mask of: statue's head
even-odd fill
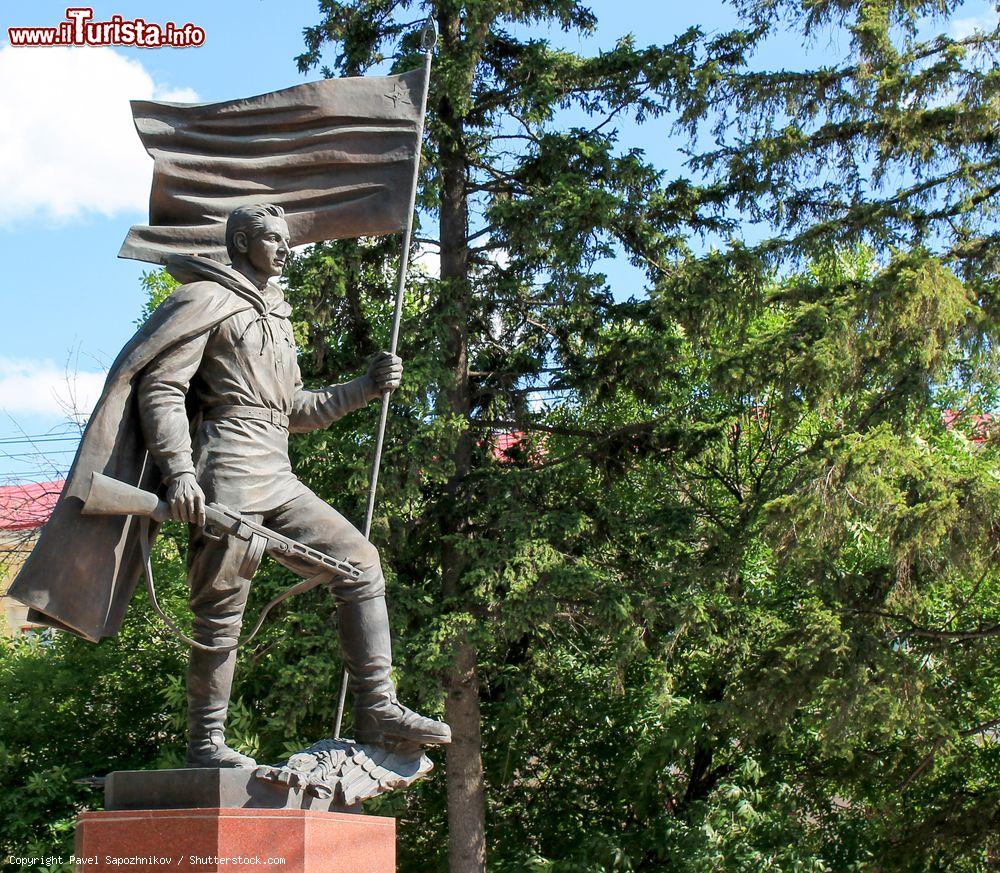
[[[233,266],[242,272],[265,281],[281,274],[290,251],[289,232],[282,207],[271,204],[261,204],[237,208],[231,213],[227,221],[226,232],[226,247]]]

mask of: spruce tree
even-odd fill
[[[674,217],[659,210],[661,176],[636,152],[618,150],[612,121],[623,111],[654,119],[668,108],[680,70],[691,63],[694,33],[683,35],[671,46],[638,47],[631,38],[592,58],[563,50],[523,32],[548,24],[589,34],[597,22],[584,4],[575,2],[359,3],[322,3],[323,21],[306,32],[307,50],[298,60],[302,71],[320,64],[328,42],[335,55],[327,74],[358,74],[372,69],[401,43],[404,49],[390,60],[395,71],[417,64],[411,20],[432,13],[441,32],[431,87],[420,203],[425,219],[424,241],[440,256],[440,276],[427,283],[423,304],[406,324],[407,350],[419,402],[414,421],[433,417],[434,449],[420,453],[421,465],[411,475],[425,478],[410,523],[426,540],[418,561],[421,579],[444,614],[437,618],[447,654],[441,662],[446,716],[456,737],[447,751],[448,821],[451,870],[485,869],[485,812],[481,706],[499,671],[514,671],[529,620],[550,620],[558,608],[558,597],[519,601],[511,592],[535,590],[545,566],[559,560],[550,536],[540,532],[538,493],[527,500],[513,493],[505,465],[494,457],[498,436],[527,430],[538,393],[554,387],[577,338],[598,325],[614,298],[590,265],[620,245],[631,251],[648,238],[672,233]],[[580,108],[594,123],[571,129],[557,123],[559,109]],[[546,450],[529,436],[521,448],[525,458]],[[597,586],[596,572],[591,569],[577,587]],[[417,335],[432,354],[418,356]]]
[[[921,2],[740,2],[741,28],[714,36],[691,30],[666,46],[639,48],[631,38],[591,58],[560,49],[529,31],[546,23],[590,33],[597,22],[581,3],[359,3],[323,3],[323,21],[307,32],[303,71],[333,54],[329,75],[416,65],[412,20],[431,11],[442,30],[432,87],[421,199],[424,244],[440,253],[440,275],[415,282],[406,329],[414,383],[397,401],[396,446],[381,529],[399,575],[396,597],[405,601],[404,658],[440,677],[457,741],[447,754],[450,869],[484,869],[486,792],[500,864],[578,858],[582,864],[700,869],[866,863],[931,864],[951,851],[966,861],[991,850],[989,807],[996,785],[968,786],[987,770],[996,655],[992,560],[997,510],[993,447],[977,437],[995,401],[996,33],[951,37],[941,31],[957,4]],[[311,288],[331,288],[341,329],[376,344],[384,330],[386,245],[319,248],[303,264]],[[623,113],[717,143],[695,153],[685,176],[667,180],[642,154],[617,147],[615,124]],[[810,70],[759,70],[755,53],[776,33],[789,28],[818,43],[840,29],[850,41],[844,57]],[[611,253],[646,270],[647,289],[611,289],[591,265]],[[905,799],[937,760],[957,766],[925,797],[924,823],[907,821]],[[336,344],[328,320],[310,327],[319,362]],[[966,805],[949,806],[942,786],[966,779]],[[496,438],[510,432],[525,436],[499,458]],[[586,126],[563,122],[567,108],[593,118]],[[414,813],[433,825],[432,807]]]

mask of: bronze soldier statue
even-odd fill
[[[197,256],[172,257],[166,267],[183,284],[158,308],[118,357],[86,430],[66,488],[40,540],[10,592],[30,606],[34,619],[96,641],[117,631],[142,568],[142,531],[128,518],[97,518],[80,513],[91,473],[98,472],[164,495],[173,519],[190,524],[188,569],[194,630],[187,677],[189,767],[252,767],[255,762],[226,745],[224,732],[242,620],[255,562],[248,566],[246,544],[235,537],[215,538],[203,530],[206,502],[223,504],[302,544],[355,565],[361,572],[357,579],[334,577],[329,583],[338,601],[340,642],[354,700],[356,741],[380,745],[449,743],[452,735],[447,725],[412,712],[398,702],[390,675],[391,650],[384,580],[376,549],[352,524],[294,477],[288,455],[288,434],[322,428],[401,384],[402,360],[385,352],[373,358],[366,374],[343,384],[310,391],[302,387],[288,305],[276,283],[290,252],[288,229],[280,206],[262,205],[235,209],[226,225],[226,245],[233,267]],[[282,561],[302,575],[311,575],[312,569],[290,559]]]

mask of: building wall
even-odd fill
[[[27,622],[27,607],[12,598],[6,596],[7,590],[33,547],[38,535],[37,530],[14,532],[0,531],[0,634],[10,637],[38,626]]]

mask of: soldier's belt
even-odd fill
[[[264,421],[285,429],[289,427],[289,417],[278,410],[270,408],[237,404],[212,407],[203,412],[203,420],[244,419]]]

